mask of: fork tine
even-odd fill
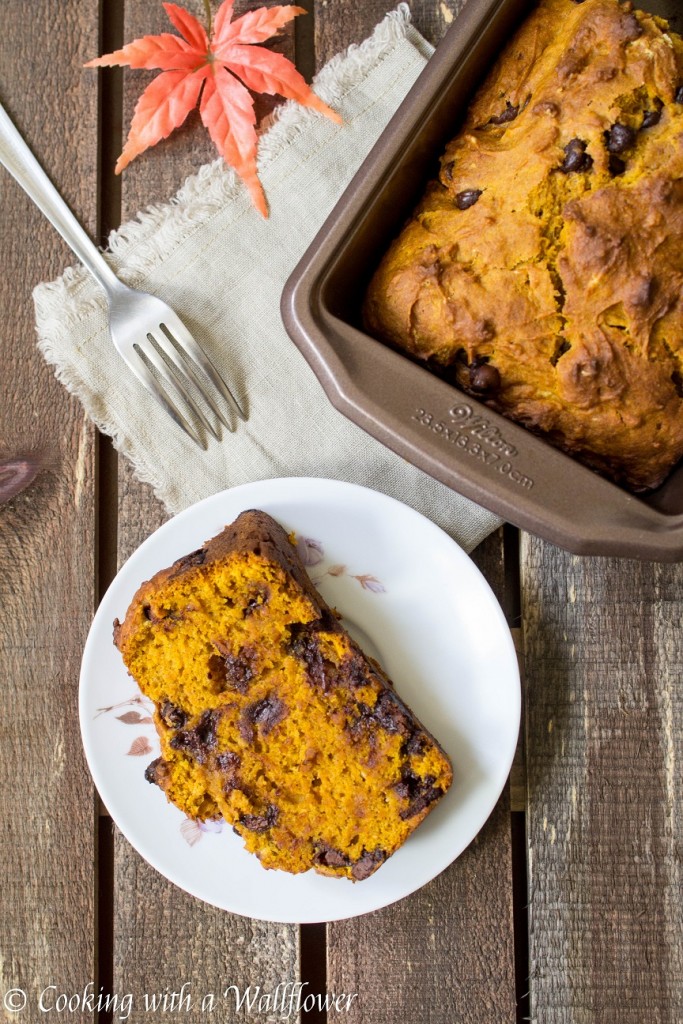
[[[189,358],[194,359],[204,373],[210,380],[235,414],[245,422],[247,417],[213,363],[209,357],[197,343],[178,315],[166,316],[165,325],[168,330],[176,339]]]
[[[176,381],[171,373],[170,378],[178,392],[204,427],[216,440],[220,440],[220,436],[204,414],[184,384],[193,382],[211,409],[221,422],[226,426],[224,419],[216,408],[212,398],[207,394],[199,381],[197,381],[191,365],[184,362],[175,348],[166,336],[163,323],[159,330],[153,333],[148,331],[147,339],[159,347],[178,373],[182,376],[182,380]],[[152,350],[156,356],[158,354],[152,345],[149,352],[145,347],[143,352],[146,357],[151,358]],[[161,368],[155,361],[154,365],[161,373]]]
[[[145,387],[167,413],[178,425],[202,450],[206,450],[206,446],[195,432],[169,397],[159,386],[157,380],[151,372],[140,351],[136,345],[135,350],[138,356],[138,360],[127,359],[128,365]]]
[[[143,347],[142,345],[137,346],[138,352],[144,359],[151,364],[166,385],[170,386],[202,426],[218,440],[218,435],[189,392],[170,370],[155,346],[158,341],[156,334],[148,332],[147,337],[149,345]],[[168,400],[168,392],[166,396]]]
[[[183,349],[179,351],[176,347],[167,324],[161,322],[159,333],[154,335],[154,339],[177,370],[193,383],[215,416],[226,429],[233,431],[233,426],[226,418],[225,414],[221,412],[210,393],[199,378],[195,364],[188,354]],[[211,426],[207,424],[208,428],[216,439],[220,439]]]

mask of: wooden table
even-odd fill
[[[2,719],[0,990],[0,1020],[112,1020],[124,1013],[38,1011],[38,994],[81,994],[86,984],[135,999],[130,1021],[173,1020],[173,1012],[144,1012],[143,994],[178,992],[185,982],[197,998],[231,984],[272,990],[279,983],[307,980],[312,990],[358,993],[349,1011],[329,1012],[327,1021],[372,1024],[501,1024],[529,1018],[539,1024],[679,1024],[683,1019],[683,790],[682,569],[678,567],[574,556],[508,527],[482,545],[475,556],[506,610],[523,654],[525,689],[524,738],[510,784],[480,836],[452,866],[423,890],[384,911],[346,922],[300,928],[256,922],[213,909],[178,891],[146,865],[117,832],[95,795],[82,753],[77,718],[77,685],[82,646],[99,597],[120,563],[166,515],[54,378],[36,351],[31,286],[57,275],[72,259],[58,237],[4,171],[0,176],[0,460],[27,455],[41,470],[32,484],[0,507],[0,634],[6,710]],[[111,174],[125,125],[148,74],[82,71],[83,61],[166,24],[160,4],[133,0],[3,0],[0,45],[0,95],[10,114],[86,228],[98,239],[151,201],[164,199],[214,153],[195,115],[175,137],[131,165],[121,181]],[[310,11],[279,44],[308,75],[348,43],[362,39],[386,11],[386,0],[301,0]],[[456,16],[456,0],[412,0],[414,23],[435,42]],[[274,1020],[273,1015],[216,1011],[213,1020]],[[29,1006],[13,1014],[17,992],[25,989]],[[210,1014],[174,1012],[196,1024]],[[313,1011],[301,1021],[325,1020]]]

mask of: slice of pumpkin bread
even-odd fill
[[[122,623],[114,622],[114,639],[128,669],[145,695],[153,700],[162,753],[146,773],[186,815],[199,820],[223,816],[266,867],[297,873],[313,868],[323,874],[363,880],[375,871],[410,835],[452,783],[452,770],[445,753],[398,697],[377,662],[365,656],[312,585],[286,532],[266,512],[246,511],[204,547],[174,563],[139,588]]]

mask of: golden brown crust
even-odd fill
[[[427,364],[501,413],[519,421],[634,491],[656,488],[683,454],[683,301],[683,42],[660,20],[612,0],[544,0],[513,39],[470,108],[464,126],[442,157],[440,180],[432,184],[414,216],[385,257],[370,286],[364,309],[369,331]]]
[[[202,547],[156,575],[138,589],[122,625],[115,625],[115,641],[131,674],[156,705],[155,718],[163,755],[148,767],[147,777],[189,816],[200,819],[223,815],[265,866],[296,872],[307,870],[359,880],[374,872],[407,838],[449,787],[453,774],[445,752],[398,697],[376,661],[365,657],[313,586],[288,536],[268,514],[252,509]]]

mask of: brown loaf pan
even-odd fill
[[[519,0],[469,0],[287,283],[282,298],[283,319],[288,332],[310,364],[335,407],[390,448],[438,480],[518,526],[576,553],[625,556],[664,561],[683,561],[683,462],[660,489],[645,497],[631,495],[548,444],[364,333],[359,311],[370,276],[438,166],[438,156],[457,129],[469,102],[504,43],[533,5]],[[672,28],[682,30],[680,0],[645,0],[642,8],[669,18]]]

